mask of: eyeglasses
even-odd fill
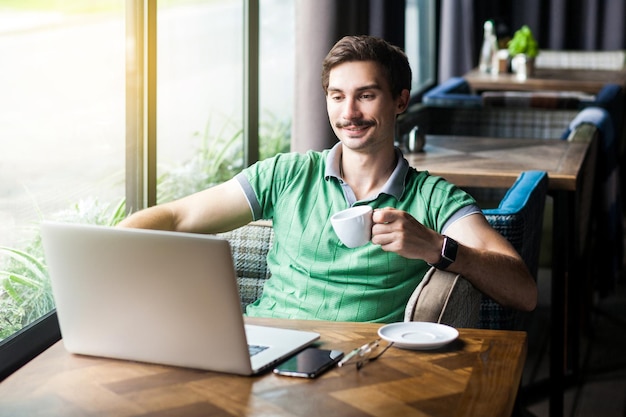
[[[388,343],[388,345],[383,348],[380,347],[381,338],[377,340],[367,343],[358,348],[355,349],[346,355],[338,364],[339,368],[346,365],[355,364],[357,369],[361,369],[366,363],[376,360],[393,345],[393,342]]]

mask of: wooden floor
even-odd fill
[[[591,330],[582,335],[580,358],[581,373],[579,381],[570,383],[564,398],[564,416],[571,417],[626,417],[626,282],[619,282],[616,293],[597,302],[597,308],[591,316]],[[549,329],[550,269],[541,269],[538,280],[540,292],[539,306],[535,312],[529,334],[529,351],[523,378],[523,386],[529,386],[535,382],[545,380],[548,375]],[[549,403],[546,397],[526,398],[519,413],[521,417],[541,417],[549,415]]]

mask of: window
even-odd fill
[[[289,151],[294,103],[295,65],[295,12],[296,2],[292,0],[260,0],[260,33],[259,52],[260,56],[259,77],[259,159],[263,159],[281,152]]]
[[[0,25],[0,49],[5,59],[0,69],[0,85],[5,93],[0,100],[3,122],[0,127],[0,171],[7,180],[0,185],[0,246],[10,248],[0,251],[0,345],[1,379],[26,360],[25,346],[35,354],[60,337],[38,232],[40,218],[100,224],[114,224],[124,214],[127,109],[126,102],[126,2],[122,0],[99,1],[94,8],[81,0],[65,0],[48,5],[38,0],[22,0],[1,15],[10,25]],[[244,3],[240,0],[220,0],[210,1],[166,0],[157,2],[157,166],[158,201],[168,201],[231,177],[243,167],[243,43]],[[260,157],[266,157],[288,149],[292,106],[294,3],[289,0],[266,0],[259,2],[259,81]]]
[[[405,50],[409,59],[413,73],[412,88],[412,95],[420,97],[425,90],[435,85],[437,76],[437,35],[436,31],[437,27],[437,17],[436,2],[433,0],[406,0],[405,23]]]
[[[244,100],[244,3],[240,0],[221,0],[208,2],[196,2],[181,5],[174,1],[159,2],[157,30],[157,201],[163,202],[178,198],[231,178],[244,167],[244,114],[246,110]],[[294,57],[293,24],[294,2],[289,0],[267,0],[259,2],[259,42],[253,48],[258,49],[260,63],[258,80],[259,98],[257,113],[259,120],[259,157],[263,158],[288,150],[290,131],[293,88]]]
[[[159,2],[157,30],[157,185],[157,201],[162,202],[179,198],[231,177],[242,168],[243,134],[242,128],[243,94],[243,5],[241,0],[220,0],[179,5],[175,2]]]
[[[52,2],[21,0],[3,2],[3,10],[0,16],[0,53],[3,58],[0,67],[0,190],[0,277],[0,338],[2,345],[15,343],[14,334],[50,316],[54,307],[38,234],[38,222],[43,218],[95,223],[106,222],[124,196],[124,0],[111,0],[94,3],[79,0]]]
[[[230,177],[245,165],[246,140],[243,127],[247,112],[258,113],[258,154],[259,160],[289,149],[294,96],[295,40],[295,3],[291,0],[133,0],[62,0],[51,2],[40,0],[2,0],[3,11],[0,17],[0,92],[0,223],[0,293],[0,379],[60,337],[38,234],[38,223],[42,218],[111,225],[123,217],[130,182],[145,190],[143,171],[154,169],[157,202],[169,201]],[[139,98],[156,97],[156,111],[147,122],[156,123],[155,143],[140,137],[141,146],[128,149],[129,113],[136,110],[129,107],[126,94],[129,83],[126,60],[134,41],[145,47],[146,33],[127,38],[129,4],[151,9],[156,24],[156,64],[142,70],[156,73],[156,88],[148,92],[145,85]],[[430,1],[408,0],[407,5],[407,40],[407,50],[415,71],[416,90],[434,78],[434,33],[432,27],[434,7]],[[249,78],[258,79],[258,102],[247,106],[245,77],[246,31],[255,24],[246,24],[246,14],[259,18],[257,50],[259,59],[258,73]],[[139,162],[139,173],[127,171],[128,154]],[[144,154],[156,145],[156,159],[152,161]],[[136,130],[145,130],[147,121],[138,119]]]

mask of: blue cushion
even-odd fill
[[[525,171],[520,174],[516,181],[507,192],[499,204],[498,208],[492,209],[484,209],[483,213],[487,215],[490,214],[494,215],[503,214],[513,214],[518,212],[524,208],[528,202],[532,193],[547,174],[543,171]]]
[[[454,77],[426,92],[423,97],[423,103],[428,105],[437,106],[451,106],[474,107],[482,107],[481,96],[473,94],[469,85],[465,79],[460,77]]]

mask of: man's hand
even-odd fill
[[[372,243],[380,245],[383,250],[396,253],[404,257],[412,259],[422,259],[430,263],[437,263],[440,259],[441,248],[443,244],[443,236],[433,230],[426,227],[405,211],[388,207],[383,209],[375,210],[373,214]]]
[[[524,311],[531,311],[535,308],[537,300],[537,287],[521,257],[507,240],[490,226],[485,217],[477,214],[460,218],[447,228],[446,233],[458,242],[459,246],[456,261],[447,270],[461,274],[479,290],[503,305]],[[426,227],[406,212],[391,208],[384,208],[373,212],[372,243],[380,245],[383,250],[397,253],[405,258],[422,259],[431,264],[439,262],[444,239],[442,235]]]

